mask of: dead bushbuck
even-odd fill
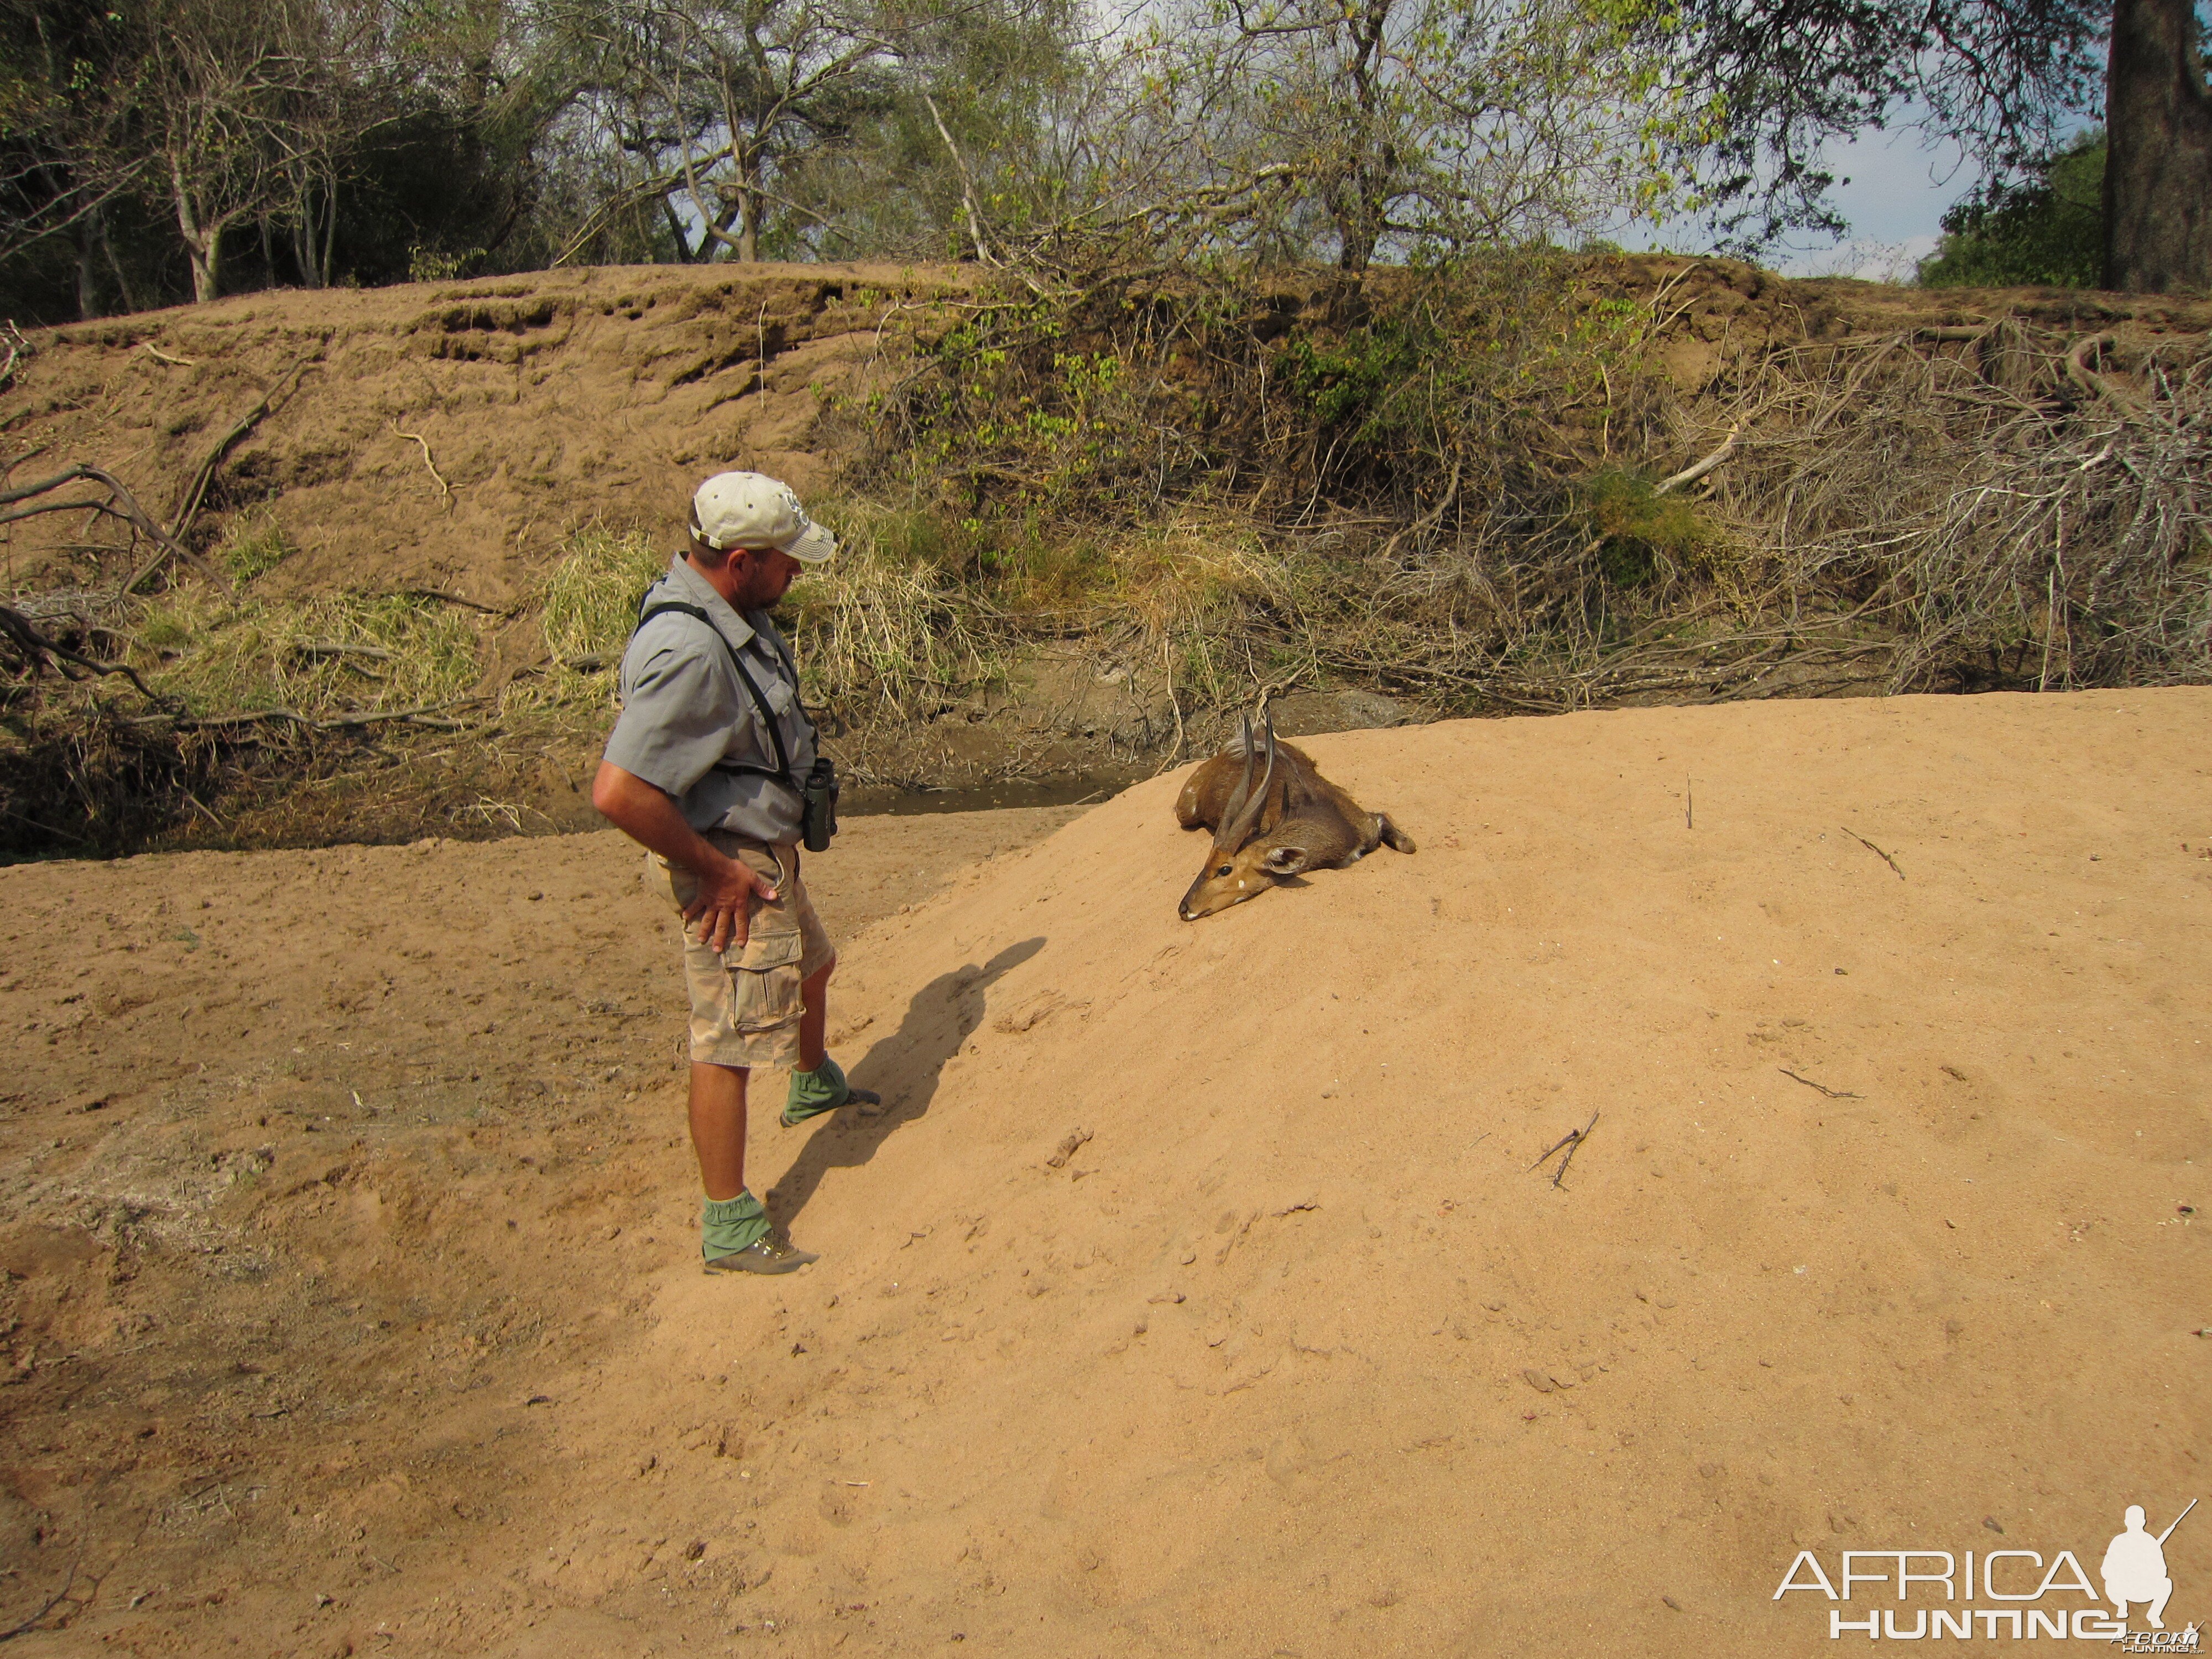
[[[1249,715],[1231,747],[1200,765],[1178,797],[1175,812],[1183,829],[1207,828],[1214,837],[1205,866],[1180,903],[1180,915],[1188,921],[1214,914],[1307,870],[1349,866],[1382,843],[1410,854],[1416,844],[1384,814],[1365,812],[1346,793],[1322,776],[1313,759],[1292,745],[1278,742],[1269,716],[1256,742]]]

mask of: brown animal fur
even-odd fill
[[[1252,897],[1282,880],[1310,869],[1347,866],[1382,844],[1411,854],[1416,844],[1384,814],[1366,812],[1344,791],[1322,776],[1310,756],[1275,738],[1270,719],[1261,738],[1255,743],[1249,718],[1236,744],[1199,766],[1180,794],[1175,810],[1184,829],[1204,827],[1215,836],[1205,866],[1181,902],[1179,915],[1193,921]]]

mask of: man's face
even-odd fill
[[[778,549],[746,550],[738,568],[736,605],[739,610],[771,608],[781,600],[802,568],[799,561]]]

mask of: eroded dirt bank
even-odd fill
[[[220,459],[197,521],[212,526],[242,509],[270,513],[298,551],[266,585],[271,592],[434,588],[497,611],[531,599],[562,536],[581,522],[678,526],[695,476],[726,465],[759,466],[812,490],[835,471],[816,424],[836,396],[866,390],[871,370],[913,335],[945,325],[939,309],[965,287],[951,270],[840,265],[733,268],[613,267],[367,291],[272,292],[46,331],[15,385],[12,454],[33,449],[52,466],[94,463],[118,476],[166,526],[178,523],[208,455]],[[15,567],[36,568],[51,546],[83,538],[35,521],[12,527]]]
[[[1629,711],[1314,738],[1330,773],[1420,840],[1191,927],[1172,918],[1200,848],[1171,826],[1172,774],[945,880],[960,820],[863,821],[817,870],[844,963],[833,1042],[887,1112],[784,1134],[757,1112],[754,1184],[823,1262],[793,1279],[731,1285],[696,1271],[669,940],[616,836],[3,870],[8,1336],[4,1622],[72,1583],[69,1628],[23,1638],[23,1652],[641,1654],[658,1651],[1105,1653],[1498,1654],[1561,1639],[1681,1656],[1831,1652],[1825,1599],[1772,1594],[1798,1551],[2015,1548],[2096,1563],[2130,1502],[2168,1522],[2203,1481],[2206,1162],[2212,1158],[2212,691],[2177,690]],[[2168,1541],[2172,1627],[2212,1613],[2212,1531],[2189,1522]],[[1596,1115],[1563,1184],[1529,1165]],[[980,852],[1050,825],[978,821]]]
[[[0,453],[15,487],[75,463],[100,465],[136,491],[152,516],[205,546],[242,515],[268,517],[297,550],[257,587],[267,593],[435,589],[499,612],[529,605],[564,533],[592,520],[668,533],[700,475],[726,466],[760,467],[811,493],[833,484],[871,434],[868,397],[913,369],[912,356],[990,302],[978,272],[953,266],[771,265],[597,267],[368,290],[272,291],[39,331],[9,384]],[[1773,344],[1977,325],[2000,315],[2067,330],[2110,329],[2142,343],[2203,332],[2212,316],[2203,301],[2054,290],[1921,290],[1840,280],[1792,282],[1735,261],[1643,255],[1595,262],[1579,275],[1591,294],[1663,303],[1650,348],[1679,391],[1695,398],[1736,358]],[[82,558],[88,526],[66,514],[10,524],[0,541],[0,585],[46,586]],[[1277,324],[1320,309],[1317,276],[1272,276],[1254,303]]]

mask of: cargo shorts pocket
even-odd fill
[[[797,1021],[803,1012],[802,963],[805,952],[805,937],[797,931],[767,933],[754,931],[736,963],[730,969],[733,997],[733,1028],[742,1035],[781,1030]]]

